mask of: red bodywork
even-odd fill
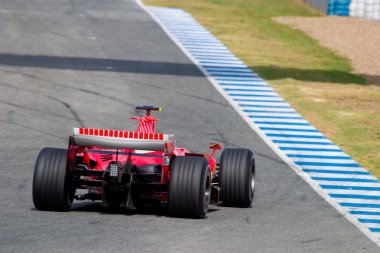
[[[214,156],[215,151],[221,149],[220,144],[209,144],[212,151],[208,154],[199,154],[191,153],[185,148],[179,148],[174,146],[174,141],[172,140],[165,142],[164,150],[160,151],[156,151],[129,149],[113,149],[96,146],[79,146],[70,138],[68,157],[69,166],[74,170],[79,165],[85,165],[87,174],[80,174],[78,188],[87,189],[93,192],[101,192],[101,188],[90,182],[100,181],[100,177],[94,172],[105,172],[111,162],[118,162],[123,165],[130,164],[138,168],[150,165],[159,166],[161,171],[143,173],[142,175],[147,176],[151,175],[159,179],[154,183],[147,185],[141,192],[140,198],[151,199],[156,199],[160,201],[167,201],[168,197],[167,190],[170,174],[170,164],[176,156],[200,156],[206,158],[210,166],[211,173],[213,176],[217,165]],[[130,132],[111,130],[80,128],[79,133],[85,135],[119,138],[127,137],[128,138],[160,140],[164,134],[155,133],[155,124],[159,119],[152,117],[149,112],[143,117],[133,117],[130,119],[138,120],[139,122],[136,132]]]

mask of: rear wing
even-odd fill
[[[155,151],[164,151],[168,145],[166,144],[172,143],[173,139],[173,135],[169,134],[155,133],[144,133],[124,131],[112,130],[101,129],[83,128],[74,128],[73,135],[74,144],[78,146],[97,146],[105,148],[124,149],[150,150]]]

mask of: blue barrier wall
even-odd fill
[[[350,16],[358,17],[372,20],[376,20],[380,21],[380,0],[303,0],[307,3],[314,7],[319,9],[323,12],[329,15]]]
[[[352,0],[329,0],[328,5],[328,10],[327,14],[330,15],[349,16],[350,12],[349,5],[350,7],[351,1]]]

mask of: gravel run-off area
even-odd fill
[[[278,22],[303,31],[310,36],[318,40],[322,45],[331,49],[348,58],[352,63],[355,73],[362,75],[371,83],[380,86],[380,22],[371,21],[357,18],[347,17],[329,16],[327,17],[278,17],[274,19]]]

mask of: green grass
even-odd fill
[[[371,170],[380,179],[380,88],[368,84],[364,78],[351,73],[352,67],[347,59],[324,47],[301,31],[292,29],[287,26],[275,22],[273,18],[280,16],[321,16],[322,14],[304,4],[302,0],[155,0],[144,0],[146,4],[181,8],[191,13],[196,19],[216,36],[236,55],[262,77],[266,80],[307,119],[361,164]]]
[[[320,13],[308,7],[299,1],[289,0],[190,0],[186,1],[164,0],[148,0],[147,3],[183,8],[193,14],[201,23],[205,25],[243,60],[264,78],[272,80],[290,73],[292,78],[297,79],[311,81],[338,82],[363,84],[367,83],[364,78],[350,74],[351,66],[346,59],[337,55],[333,52],[320,46],[318,42],[301,32],[275,22],[272,18],[279,16],[320,16]]]

